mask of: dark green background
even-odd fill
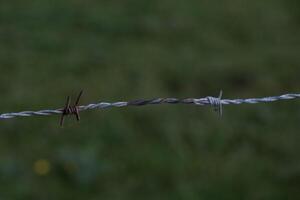
[[[225,98],[258,97],[300,91],[300,0],[238,0],[210,1],[190,0],[186,1],[164,0],[143,1],[139,0],[67,1],[58,0],[46,1],[0,0],[0,113],[63,107],[67,95],[75,95],[82,89],[86,90],[81,104],[103,101],[113,101],[160,97],[200,97],[217,94],[223,88]],[[82,120],[79,124],[70,118],[63,129],[58,126],[59,116],[22,118],[0,121],[0,199],[209,199],[273,199],[300,199],[300,175],[300,103],[295,101],[268,104],[231,106],[224,107],[224,116],[221,120],[210,108],[182,105],[170,105],[90,111],[81,114]],[[43,176],[36,173],[34,165],[39,159],[48,160],[51,170]]]

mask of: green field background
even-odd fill
[[[224,90],[224,98],[242,98],[267,96],[300,91],[300,0],[225,0],[221,1],[197,0],[178,1],[174,0],[149,1],[129,0],[24,1],[4,0],[0,3],[0,113],[28,110],[34,110],[63,107],[67,95],[76,96],[82,88],[85,92],[80,104],[104,101],[113,101],[160,97],[192,97],[217,96],[220,90]],[[265,199],[280,200],[300,198],[300,101],[290,101],[255,105],[225,106],[223,118],[219,118],[210,107],[198,107],[190,105],[169,105],[89,111],[81,113],[82,120],[78,123],[71,117],[67,119],[64,128],[59,127],[59,116],[20,118],[0,121],[0,200],[21,199],[68,199],[72,200],[91,199],[199,199],[216,200]]]

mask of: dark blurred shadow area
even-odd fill
[[[167,97],[193,97],[216,96],[220,90],[224,90],[224,98],[242,98],[267,96],[299,91],[300,58],[300,2],[295,0],[251,1],[212,1],[204,0],[174,1],[170,0],[160,1],[115,0],[107,1],[58,1],[12,0],[0,2],[0,113],[63,107],[66,96],[77,94],[81,89],[85,91],[80,103],[85,104],[103,101],[121,101],[144,98]],[[232,106],[224,106],[224,115],[221,119],[209,108],[186,105],[170,105],[88,111],[81,114],[82,120],[78,124],[73,117],[67,117],[64,128],[59,128],[59,116],[22,118],[0,121],[0,199],[215,199],[299,199],[300,173],[299,145],[300,137],[298,133],[300,116],[299,101],[291,101],[268,104]]]

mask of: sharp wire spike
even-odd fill
[[[219,101],[218,104],[219,104],[218,111],[220,117],[222,117],[223,113],[223,109],[222,100],[223,92],[221,89],[219,94],[218,101]]]
[[[77,98],[75,105],[78,106],[79,102],[80,99],[83,93],[83,90],[81,90]]]
[[[68,108],[69,110],[71,99],[69,95],[67,98],[67,100],[65,106],[65,107],[62,113],[60,122],[60,126],[63,127],[65,115],[66,115]]]
[[[217,98],[215,97],[208,96],[207,99],[210,105],[213,106],[215,113],[216,111],[221,118],[223,114],[223,110],[222,101],[223,91],[221,90],[218,97]]]
[[[60,126],[63,127],[64,121],[64,114],[62,114],[61,117],[60,122]]]
[[[70,115],[71,115],[71,114],[76,116],[77,121],[80,121],[80,118],[78,106],[80,99],[83,93],[83,89],[79,94],[74,105],[72,106],[70,106],[71,101],[71,97],[69,96],[67,97],[67,101],[65,107],[62,111],[60,123],[60,126],[63,127],[64,121],[65,116]]]
[[[66,108],[69,108],[70,106],[71,101],[71,97],[69,95],[67,98]]]

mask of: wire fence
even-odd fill
[[[222,92],[221,90],[219,97],[215,97],[209,96],[202,98],[187,98],[183,99],[173,98],[163,98],[147,99],[149,100],[142,99],[130,101],[108,102],[102,102],[94,103],[86,105],[79,106],[77,105],[81,96],[82,92],[80,93],[74,106],[70,106],[70,98],[69,96],[65,108],[54,109],[50,109],[35,111],[27,111],[6,113],[0,114],[0,119],[11,119],[17,117],[45,116],[60,114],[62,115],[61,125],[63,122],[63,117],[66,115],[75,114],[79,121],[79,112],[88,110],[101,109],[105,109],[114,107],[121,108],[119,107],[136,106],[156,105],[167,104],[189,104],[199,106],[212,106],[222,117],[222,109],[223,105],[228,105],[232,104],[236,105],[243,104],[247,104],[270,103],[275,101],[286,100],[291,100],[300,98],[300,94],[298,93],[285,94],[278,96],[274,96],[258,98],[236,99],[222,99]]]

